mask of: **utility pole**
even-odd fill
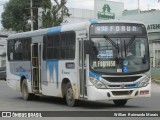
[[[138,13],[140,13],[140,0],[138,0]]]
[[[157,1],[159,4],[160,0]]]
[[[33,31],[33,2],[34,1],[30,0],[30,13],[31,17],[30,15],[31,21],[31,31]]]

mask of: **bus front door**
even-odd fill
[[[33,43],[31,49],[31,55],[32,69],[32,91],[35,93],[40,93],[40,87],[41,83],[40,85],[41,79],[41,44],[37,43]]]
[[[80,79],[79,77],[80,83],[79,81],[80,85],[80,97],[85,98],[87,97],[87,93],[86,80],[86,56],[84,48],[85,41],[82,37],[80,40],[79,38],[79,75]]]

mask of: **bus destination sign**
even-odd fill
[[[91,25],[90,30],[90,34],[93,35],[106,35],[104,34],[109,35],[118,35],[122,34],[120,35],[126,34],[124,35],[128,34],[132,34],[130,35],[135,34],[135,35],[139,34],[142,34],[143,29],[142,26],[138,25],[139,26],[135,25],[129,24],[124,25],[126,24],[93,24],[95,25]]]

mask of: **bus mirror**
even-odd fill
[[[90,41],[89,40],[85,40],[84,43],[84,50],[86,54],[89,54],[90,50]]]
[[[145,54],[144,57],[142,59],[142,63],[145,64],[147,63],[146,56]]]
[[[94,54],[98,55],[98,51],[96,47],[97,46],[92,46],[92,49],[90,49],[90,53],[93,54]]]

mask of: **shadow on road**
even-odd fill
[[[114,108],[115,111],[115,108],[122,108],[120,109],[125,108],[137,108],[135,109],[139,108],[142,108],[142,106],[134,106],[128,105],[126,104],[125,106],[121,107],[115,106],[113,102],[111,101],[92,101],[78,100],[78,103],[76,107],[87,109],[95,109],[93,110],[98,109],[102,109],[107,108],[109,110],[108,108]],[[31,102],[43,103],[52,105],[53,104],[64,106],[68,106],[67,105],[65,101],[65,99],[61,98],[53,97],[43,96],[41,97],[37,100],[28,101]],[[23,100],[22,97],[17,98]]]

